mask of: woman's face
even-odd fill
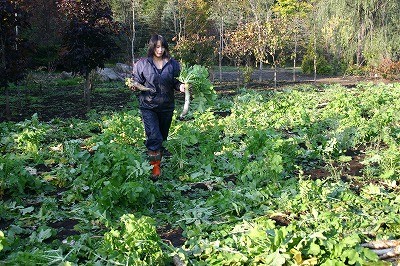
[[[158,58],[162,58],[163,55],[165,51],[165,48],[162,46],[161,41],[157,41],[156,48],[155,46],[154,52],[154,56]]]

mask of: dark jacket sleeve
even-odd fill
[[[144,63],[143,59],[140,59],[134,64],[132,72],[132,76],[133,80],[134,80],[143,85],[144,85],[145,81],[145,80],[143,76],[143,71]]]

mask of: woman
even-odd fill
[[[166,39],[160,35],[152,35],[149,42],[148,47],[147,57],[143,58],[136,62],[133,68],[133,86],[141,91],[138,97],[139,101],[139,106],[146,135],[146,139],[145,146],[147,147],[150,163],[153,167],[151,176],[155,179],[159,177],[161,173],[160,165],[162,156],[165,149],[162,145],[167,139],[175,106],[174,97],[174,90],[184,92],[184,84],[180,83],[177,79],[180,73],[180,65],[175,59],[171,58]]]

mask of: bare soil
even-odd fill
[[[277,85],[286,85],[294,83],[305,83],[328,84],[332,84],[336,83],[345,86],[354,86],[360,82],[387,83],[394,82],[387,80],[373,77],[357,76],[329,76],[317,75],[314,79],[314,75],[308,75],[297,72],[294,75],[292,70],[282,69],[278,69],[276,77]],[[214,83],[227,82],[244,83],[244,79],[243,74],[235,71],[223,72],[220,74],[217,70],[216,72],[211,73],[211,77]],[[260,84],[258,85],[267,84],[274,85],[274,71],[271,69],[265,69],[263,70],[256,70],[253,72],[251,80],[248,84]]]
[[[183,230],[179,227],[174,228],[169,225],[165,225],[167,226],[162,226],[157,228],[157,232],[160,236],[162,240],[169,244],[171,244],[175,247],[180,247],[184,244],[186,240],[187,239],[183,237]]]

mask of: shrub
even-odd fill
[[[58,45],[43,45],[36,47],[35,53],[32,58],[32,66],[38,68],[42,67],[46,67],[48,71],[54,70],[56,63],[58,59],[59,47]]]
[[[348,65],[348,66],[345,72],[346,75],[355,76],[363,76],[368,72],[368,68],[366,66],[362,66],[355,64],[351,64],[353,65]]]
[[[317,68],[316,70],[317,74],[322,74],[327,75],[334,74],[334,67],[330,64],[329,63],[325,57],[321,55],[317,55],[317,63],[316,61]],[[312,54],[306,54],[303,59],[302,64],[302,69],[303,73],[308,74],[313,74],[314,72],[314,59]]]
[[[250,81],[251,83],[253,72],[254,74],[254,70],[253,67],[249,66],[246,66],[241,68],[243,75],[245,85],[246,83],[247,85]]]
[[[386,79],[393,80],[400,79],[400,61],[395,62],[388,58],[386,58],[382,60],[376,69],[377,74],[378,74],[381,76]]]

